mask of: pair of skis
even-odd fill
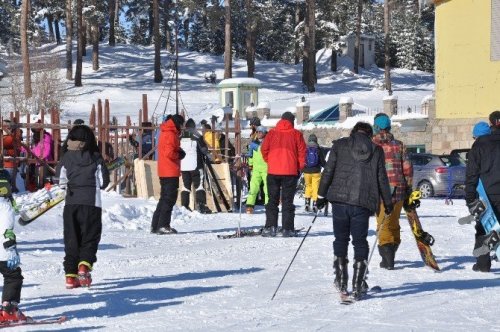
[[[62,316],[58,317],[39,320],[34,319],[30,317],[25,321],[9,321],[1,322],[0,324],[0,328],[7,328],[19,326],[38,325],[42,325],[61,324],[67,321],[67,320],[66,316]]]

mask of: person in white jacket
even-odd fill
[[[24,321],[28,318],[19,310],[18,305],[20,301],[21,291],[23,280],[22,272],[20,266],[20,258],[17,249],[16,237],[13,230],[16,212],[15,209],[15,202],[12,196],[12,192],[9,173],[3,169],[3,161],[0,161],[0,231],[3,236],[3,244],[0,248],[0,272],[3,276],[4,280],[2,296],[2,305],[0,313],[0,322],[13,321]]]
[[[193,119],[187,119],[180,144],[186,155],[181,161],[182,186],[181,195],[181,203],[186,209],[191,210],[189,207],[190,197],[192,186],[195,188],[195,200],[198,211],[203,214],[209,214],[213,212],[206,206],[206,193],[203,185],[204,175],[204,159],[208,152],[208,149],[201,134],[195,128],[195,123]]]

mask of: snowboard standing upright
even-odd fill
[[[428,233],[423,230],[416,209],[414,205],[414,201],[420,199],[421,195],[420,191],[414,191],[410,196],[404,203],[404,208],[407,218],[416,241],[417,246],[423,261],[427,266],[437,271],[441,270],[440,269],[433,253],[431,247],[434,243],[434,238]]]
[[[500,225],[492,207],[481,180],[479,180],[476,190],[479,196],[479,198],[485,207],[485,211],[479,216],[467,216],[459,219],[459,224],[471,223],[474,219],[480,221],[486,233],[481,239],[483,244],[481,247],[474,249],[473,254],[476,257],[487,254],[490,252],[494,252],[497,258],[500,258]]]

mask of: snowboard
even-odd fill
[[[434,238],[427,232],[423,231],[422,226],[419,219],[414,202],[421,198],[421,192],[417,190],[412,192],[405,202],[403,206],[411,229],[416,241],[416,243],[422,259],[426,266],[431,268],[436,271],[440,270],[433,253],[431,247],[434,243]]]
[[[9,322],[1,322],[0,324],[0,328],[6,328],[19,326],[36,325],[60,324],[64,323],[67,319],[66,316],[60,316],[60,317],[37,320],[30,317],[29,319],[25,321]]]
[[[118,157],[114,159],[106,164],[106,166],[109,172],[113,171],[117,169],[125,164],[125,158],[122,157]]]
[[[489,200],[481,180],[479,180],[476,190],[480,199],[485,207],[485,211],[479,216],[467,216],[459,219],[459,224],[466,224],[470,223],[474,220],[478,220],[482,225],[486,233],[482,238],[483,245],[481,247],[474,249],[473,254],[476,257],[487,254],[490,252],[495,252],[496,257],[500,257],[500,225]]]
[[[18,223],[23,226],[27,225],[52,208],[64,200],[66,195],[66,189],[58,185],[46,185],[45,187],[32,194],[22,196],[28,196],[23,198],[22,202],[18,203],[19,215]]]

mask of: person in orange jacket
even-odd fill
[[[179,178],[181,174],[180,168],[180,164],[186,153],[180,148],[180,139],[181,129],[184,123],[184,117],[177,115],[169,115],[160,127],[160,132],[158,144],[158,175],[160,178],[161,191],[159,200],[153,216],[151,227],[151,233],[163,235],[166,234],[177,234],[176,230],[170,226],[172,210],[176,202],[179,185]]]
[[[262,144],[261,149],[263,159],[267,162],[268,166],[267,184],[268,188],[268,203],[266,206],[266,223],[261,236],[269,237],[273,237],[277,235],[277,227],[279,210],[278,207],[281,197],[282,209],[282,231],[280,235],[284,237],[288,237],[295,236],[294,224],[295,208],[293,203],[299,174],[301,170],[305,167],[306,151],[306,144],[304,139],[302,133],[294,128],[294,124],[295,116],[290,112],[285,112],[282,115],[275,128],[270,130]]]

